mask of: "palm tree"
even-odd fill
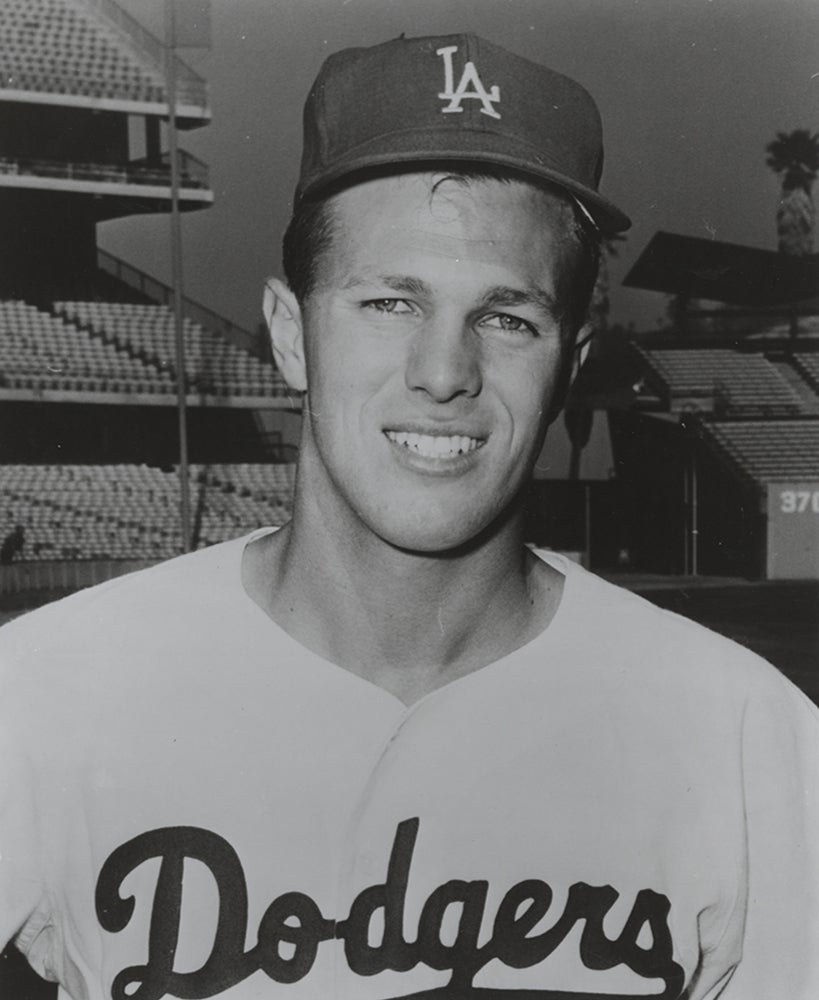
[[[624,241],[625,237],[617,236],[604,236],[601,240],[601,247],[600,264],[597,280],[594,288],[589,311],[589,319],[596,334],[602,334],[608,329],[610,309],[610,278],[609,259],[619,256],[619,248],[618,244]]]
[[[813,235],[815,220],[815,209],[811,194],[812,186],[819,172],[819,134],[810,134],[807,129],[799,129],[788,133],[778,132],[776,139],[767,145],[767,165],[777,174],[782,175],[782,192],[777,212],[778,247],[780,252],[797,256],[805,256],[813,253]]]
[[[601,239],[600,265],[589,308],[588,322],[593,335],[590,347],[590,356],[594,355],[603,335],[609,329],[610,301],[610,279],[609,260],[619,254],[619,243],[626,239],[621,236],[606,236]],[[593,421],[593,411],[582,403],[582,378],[576,377],[564,411],[564,422],[571,445],[569,472],[569,479],[575,481],[579,479],[580,465],[582,454],[590,439]]]

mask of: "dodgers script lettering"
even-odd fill
[[[127,926],[135,910],[135,898],[121,896],[122,883],[133,870],[150,859],[160,860],[150,919],[147,963],[121,969],[111,987],[111,1000],[159,1000],[166,996],[198,1000],[214,996],[260,971],[280,984],[296,983],[310,973],[322,942],[340,939],[349,970],[360,976],[372,976],[387,970],[407,972],[419,964],[451,973],[447,985],[427,996],[481,996],[485,991],[473,986],[475,975],[490,962],[497,959],[511,969],[534,967],[556,951],[577,923],[583,923],[578,956],[587,969],[601,972],[623,965],[642,978],[663,980],[666,989],[653,996],[667,1000],[680,996],[684,983],[683,969],[673,960],[673,945],[668,925],[669,899],[649,889],[639,890],[621,933],[612,941],[603,930],[604,919],[620,895],[612,886],[571,885],[563,911],[546,931],[531,933],[552,907],[553,891],[546,882],[535,878],[519,881],[506,892],[493,917],[486,912],[489,882],[452,879],[434,888],[424,903],[414,940],[404,926],[405,902],[419,825],[418,817],[398,823],[383,882],[364,888],[352,902],[346,919],[326,918],[310,895],[290,891],[274,899],[261,918],[255,946],[245,951],[248,914],[247,887],[241,862],[232,846],[215,833],[196,827],[174,827],[145,832],[117,848],[103,864],[96,887],[96,913],[103,930],[116,934]],[[213,942],[208,959],[195,971],[179,972],[174,967],[183,901],[183,865],[189,859],[206,865],[218,889],[219,906]],[[460,915],[454,942],[442,942],[442,927],[446,910],[457,904]],[[371,941],[370,924],[378,912],[384,927],[378,944]],[[527,992],[527,997],[544,998],[563,996],[546,988]],[[482,945],[478,943],[482,926],[488,919],[493,933]],[[643,948],[637,940],[646,928],[652,944]]]

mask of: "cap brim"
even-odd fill
[[[604,234],[622,233],[631,227],[631,220],[619,209],[595,190],[579,183],[551,166],[546,157],[522,143],[481,131],[459,131],[454,142],[452,132],[410,130],[396,132],[355,148],[333,163],[331,167],[304,178],[296,192],[297,200],[313,195],[330,186],[340,185],[344,179],[352,185],[362,174],[374,169],[387,171],[391,166],[398,170],[407,164],[468,163],[502,166],[522,175],[548,182],[567,191],[579,200]]]

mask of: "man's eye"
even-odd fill
[[[407,300],[389,298],[366,300],[363,304],[364,308],[371,309],[377,312],[389,314],[399,314],[413,312]]]
[[[533,324],[517,316],[513,315],[496,313],[488,315],[481,320],[481,325],[487,326],[509,332],[518,333],[528,333],[533,335],[537,335],[537,330]]]

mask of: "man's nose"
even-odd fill
[[[424,324],[413,339],[406,367],[406,384],[409,389],[425,393],[436,402],[445,403],[459,396],[472,397],[478,395],[482,386],[479,339],[470,327],[459,320],[438,319]]]

